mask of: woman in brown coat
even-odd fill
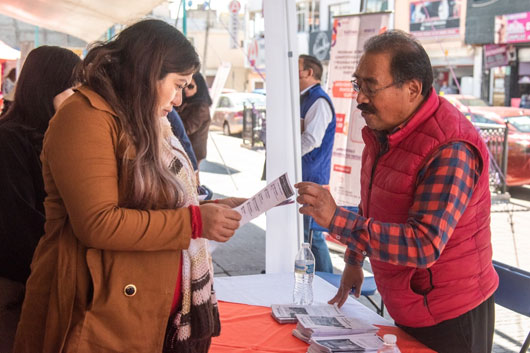
[[[207,143],[209,126],[211,121],[210,112],[210,107],[212,103],[206,82],[203,76],[198,72],[193,75],[191,83],[184,89],[183,104],[177,109],[180,115],[193,148],[197,161],[197,165],[207,156]]]
[[[34,256],[13,352],[207,352],[212,336],[219,333],[219,320],[212,279],[213,273],[207,249],[207,239],[227,241],[238,227],[240,215],[229,208],[242,200],[232,199],[198,205],[193,169],[164,116],[181,103],[182,91],[199,67],[199,59],[194,49],[182,34],[162,21],[146,20],[125,29],[115,40],[95,46],[89,52],[79,71],[79,81],[83,85],[61,107],[51,121],[45,137],[41,156],[46,196],[45,203],[45,235],[41,238]]]

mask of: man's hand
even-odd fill
[[[343,305],[347,299],[352,288],[355,287],[354,295],[358,298],[360,296],[362,285],[364,279],[364,275],[363,270],[361,266],[346,264],[341,279],[341,283],[336,295],[327,303],[332,304],[337,303],[339,308]]]
[[[217,200],[218,204],[221,204],[229,206],[230,208],[234,208],[240,205],[249,199],[245,198],[242,198],[230,197],[229,198],[219,199]]]
[[[297,202],[303,206],[299,209],[299,213],[311,216],[319,225],[325,228],[329,227],[337,207],[335,202],[329,191],[320,185],[309,182],[301,182],[294,185],[298,190]]]
[[[221,242],[226,242],[234,235],[235,231],[239,226],[239,222],[241,219],[241,215],[236,211],[232,210],[229,206],[220,204],[210,203],[199,205],[202,221],[203,231],[201,236],[204,238]]]

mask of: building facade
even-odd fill
[[[427,2],[419,0],[395,0],[395,28],[403,30],[412,34],[421,42],[430,58],[434,73],[434,86],[437,92],[446,84],[450,92],[480,96],[482,76],[482,48],[469,45],[465,43],[466,29],[466,0],[436,0]]]
[[[468,0],[467,4],[466,33],[465,42],[477,48],[483,48],[484,54],[484,64],[482,72],[483,79],[482,84],[481,97],[496,105],[518,106],[521,97],[530,94],[530,8],[528,0],[508,0],[502,1],[480,0]]]

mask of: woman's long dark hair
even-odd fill
[[[182,204],[182,189],[175,176],[163,162],[162,153],[162,137],[157,109],[158,101],[157,83],[169,73],[176,73],[187,75],[196,72],[200,66],[199,58],[194,48],[184,35],[176,29],[163,21],[150,19],[141,21],[125,29],[114,39],[105,43],[97,43],[88,53],[78,73],[78,80],[92,89],[105,99],[116,112],[118,122],[121,127],[120,141],[126,141],[128,147],[134,151],[135,159],[123,158],[122,163],[130,183],[124,201],[120,206],[144,209],[175,207]],[[164,201],[159,202],[161,195]]]
[[[212,100],[209,94],[208,87],[204,78],[200,72],[198,72],[193,75],[193,79],[197,87],[197,91],[193,96],[189,97],[183,96],[183,103],[206,102],[210,107],[212,103]]]
[[[74,69],[81,60],[76,54],[69,50],[55,46],[41,46],[31,51],[25,61],[16,85],[14,100],[9,109],[0,120],[1,124],[8,122],[16,123],[34,132],[37,139],[41,140],[51,118],[55,113],[53,102],[54,97],[65,90],[74,86]]]

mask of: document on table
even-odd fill
[[[291,203],[289,198],[294,195],[294,191],[289,181],[287,173],[285,173],[273,181],[244,203],[233,209],[239,212],[243,216],[240,222],[240,226],[247,223],[261,214],[276,206]]]

